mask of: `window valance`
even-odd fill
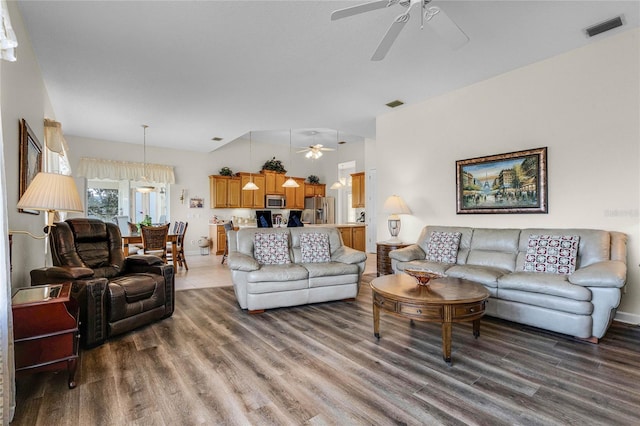
[[[174,170],[173,166],[146,163],[146,171],[144,163],[139,163],[82,157],[79,162],[77,176],[85,177],[89,179],[107,179],[118,180],[141,181],[144,175],[149,182],[175,184]]]

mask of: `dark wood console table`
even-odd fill
[[[78,327],[79,309],[76,300],[70,297],[71,283],[62,283],[20,288],[14,291],[12,298],[13,323],[15,351],[15,366],[17,375],[21,374],[68,369],[68,388],[76,388],[75,375],[78,361],[79,339]]]

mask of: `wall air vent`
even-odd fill
[[[391,108],[395,108],[404,104],[405,103],[399,100],[393,100],[385,105]]]
[[[585,30],[588,36],[591,37],[621,26],[624,25],[621,16],[620,16],[614,18],[598,24],[587,28]]]

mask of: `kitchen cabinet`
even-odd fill
[[[295,188],[285,188],[286,206],[287,209],[300,210],[304,209],[305,187],[306,186],[304,178],[296,178],[292,178],[298,183],[299,187]]]
[[[210,224],[209,229],[209,239],[212,245],[212,250],[216,255],[220,255],[224,254],[225,249],[226,245],[226,233],[223,224]]]
[[[352,208],[365,208],[365,174],[366,173],[362,172],[351,174],[352,182]]]
[[[282,187],[286,179],[285,174],[267,170],[262,170],[261,172],[265,177],[265,194],[270,195],[285,195],[285,188]]]
[[[325,197],[326,191],[326,184],[315,184],[305,183],[305,196],[308,197],[312,197],[316,196],[321,197]]]
[[[242,172],[244,173],[239,173],[241,177],[241,188],[251,180],[258,186],[259,190],[241,190],[241,208],[265,209],[266,180],[264,174],[251,174]]]
[[[209,176],[210,190],[210,208],[239,208],[241,205],[241,179],[236,177],[216,175]]]
[[[366,251],[366,225],[358,225],[342,226],[338,225],[337,228],[340,232],[345,246],[353,248],[362,251]]]

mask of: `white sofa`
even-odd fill
[[[586,339],[595,342],[605,334],[614,316],[621,299],[621,288],[625,285],[627,272],[626,261],[626,234],[592,229],[504,229],[428,226],[422,230],[416,244],[389,252],[394,272],[400,273],[409,268],[431,270],[448,276],[469,279],[483,284],[491,293],[486,313],[492,316]],[[577,235],[579,239],[575,272],[567,275],[563,274],[524,271],[526,253],[530,235]],[[430,239],[433,232],[460,233],[460,241],[455,263],[451,264],[426,260]]]
[[[365,266],[366,253],[344,246],[340,233],[335,227],[300,227],[298,228],[244,228],[237,231],[229,231],[228,236],[229,251],[228,264],[231,270],[232,280],[237,301],[242,309],[248,309],[250,313],[258,313],[268,309],[337,300],[354,299],[358,293],[359,282]],[[288,243],[288,252],[291,263],[281,264],[262,264],[256,259],[254,245],[256,234],[284,234]],[[329,242],[330,260],[323,262],[303,262],[301,246],[301,235],[306,234],[326,234]]]

